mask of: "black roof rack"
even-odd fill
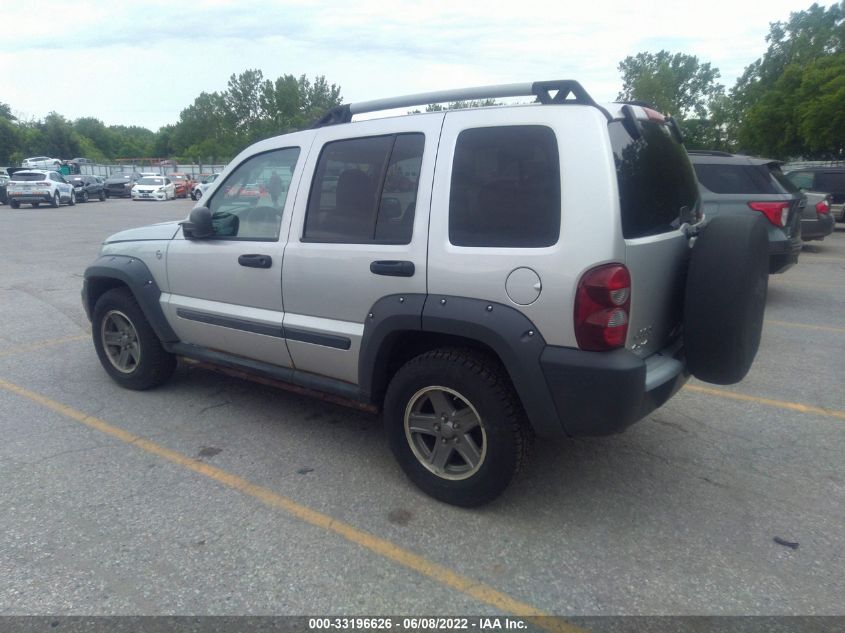
[[[554,80],[529,83],[494,85],[415,94],[336,106],[330,110],[314,123],[313,128],[351,122],[353,116],[357,114],[438,103],[526,96],[534,96],[539,103],[556,105],[563,104],[590,105],[600,110],[608,120],[613,119],[606,110],[597,104],[582,86],[576,80]]]

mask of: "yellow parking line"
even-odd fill
[[[22,397],[116,439],[192,471],[260,501],[266,505],[283,511],[304,522],[331,532],[380,556],[504,612],[529,620],[543,629],[557,633],[576,633],[584,630],[503,593],[484,583],[479,582],[403,548],[387,540],[356,528],[351,525],[303,505],[226,471],[159,445],[100,419],[0,378],[0,388]]]
[[[824,326],[818,325],[797,323],[770,319],[765,319],[763,323],[781,326],[800,328],[841,333],[845,333],[845,328],[841,328],[830,326]]]
[[[777,400],[748,395],[725,390],[711,388],[688,384],[683,388],[689,391],[706,394],[729,399],[748,402],[805,413],[845,420],[845,411],[840,411],[804,404]]]
[[[53,346],[86,339],[90,338],[90,334],[84,334],[40,341],[29,344],[17,346],[6,350],[0,351],[0,357],[3,357],[23,352],[34,351]]]

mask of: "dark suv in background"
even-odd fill
[[[832,198],[831,211],[835,220],[841,222],[845,221],[845,166],[834,167],[813,166],[803,167],[788,171],[786,175],[793,184],[804,191],[824,192],[830,194]]]
[[[760,214],[766,218],[769,241],[769,251],[770,273],[781,273],[797,263],[802,246],[801,233],[801,217],[806,201],[804,196],[781,171],[780,162],[767,159],[707,150],[689,150],[689,156],[698,179],[702,200],[702,208],[706,218],[718,216]]]

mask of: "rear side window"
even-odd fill
[[[451,182],[449,216],[449,240],[453,245],[473,247],[546,247],[557,243],[560,232],[561,198],[558,147],[554,132],[546,126],[505,126],[463,130],[457,138]]]
[[[623,236],[628,239],[643,237],[672,231],[679,227],[681,210],[694,211],[699,203],[699,194],[695,176],[683,146],[673,139],[667,127],[663,124],[653,121],[641,121],[639,138],[634,139],[625,128],[621,121],[609,123],[608,128],[615,161],[619,190]]]
[[[344,140],[327,143],[321,152],[310,193],[302,240],[313,242],[407,244],[411,242],[419,176],[425,143],[424,134],[412,133]]]
[[[816,187],[819,191],[840,194],[845,192],[845,172],[816,172]]]
[[[694,168],[699,180],[704,187],[713,193],[722,194],[781,194],[787,190],[774,179],[767,165],[717,164],[695,164]]]

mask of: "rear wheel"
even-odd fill
[[[11,200],[9,203],[12,209],[19,209],[20,207],[20,202],[16,200]]]
[[[105,201],[107,196],[107,194],[103,191],[101,190],[99,194],[99,200],[101,201]]]
[[[60,195],[58,191],[56,191],[51,202],[51,207],[56,208],[60,207],[61,201]],[[38,205],[38,203],[33,203],[34,207]]]
[[[389,385],[384,404],[384,422],[391,449],[405,473],[422,490],[438,500],[459,506],[470,507],[488,503],[500,495],[526,461],[532,434],[521,405],[503,368],[494,358],[465,349],[438,349],[414,358],[399,369]]]
[[[80,201],[84,203],[87,203],[89,199],[89,195],[87,191],[83,191],[82,196]]]
[[[102,365],[111,378],[120,385],[133,390],[145,390],[165,382],[172,374],[176,365],[176,357],[166,351],[128,288],[116,288],[105,293],[97,300],[92,316],[92,335],[95,348]]]

